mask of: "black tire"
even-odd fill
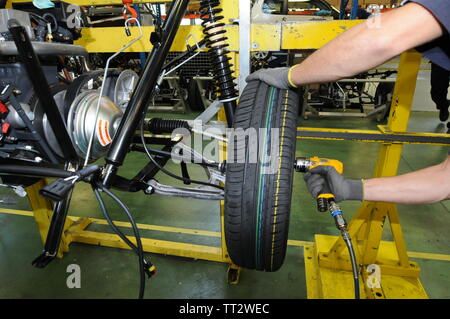
[[[252,81],[246,87],[242,94],[235,114],[234,129],[255,129],[262,137],[258,144],[262,151],[256,150],[259,159],[259,153],[264,153],[263,160],[250,162],[255,150],[251,145],[255,145],[248,137],[241,139],[242,143],[229,143],[226,171],[225,206],[224,226],[227,248],[231,259],[237,266],[264,271],[275,271],[279,269],[284,261],[287,245],[291,200],[296,138],[296,126],[298,114],[298,96],[295,91],[287,90],[279,90],[259,81]],[[265,173],[263,164],[269,158],[266,149],[272,149],[278,151],[278,156],[272,156],[271,164],[275,171]],[[277,144],[271,145],[272,136],[278,129],[279,139]],[[231,135],[232,141],[237,141],[238,137]]]
[[[392,99],[392,97],[394,89],[394,83],[385,82],[381,82],[376,88],[374,100],[375,100],[375,106],[378,107],[384,104],[387,104],[385,109],[379,116],[378,114],[377,120],[380,122],[386,122],[389,116],[392,102],[389,98],[389,94]]]
[[[191,79],[189,80],[188,89],[188,103],[192,111],[204,111],[205,107],[201,96],[201,93],[197,84],[197,80]]]

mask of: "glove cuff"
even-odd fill
[[[287,79],[288,77],[288,82],[290,86],[294,88],[298,88],[298,86],[293,83],[292,78],[292,72],[294,68],[298,66],[298,65],[299,64],[295,65],[290,68],[289,69]]]
[[[357,200],[362,201],[363,199],[363,184],[362,180],[347,179],[348,190],[348,194],[345,199],[348,200]]]

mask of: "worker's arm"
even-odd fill
[[[443,30],[439,22],[427,9],[416,3],[410,3],[402,7],[383,14],[376,18],[380,22],[368,20],[350,29],[315,52],[301,64],[293,68],[291,75],[293,84],[298,86],[312,83],[331,82],[358,74],[380,65],[407,50],[431,41],[443,35]]]
[[[372,20],[361,23],[345,32],[315,52],[300,64],[290,68],[281,68],[260,70],[249,76],[246,81],[258,79],[271,85],[285,89],[289,87],[325,82],[332,82],[364,72],[380,65],[407,50],[429,42],[442,36],[444,32],[439,22],[427,9],[416,3],[409,3],[402,7],[382,14]]]
[[[393,177],[379,178],[375,178],[364,180],[347,179],[341,175],[332,167],[320,166],[313,169],[304,176],[309,191],[316,197],[319,195],[325,183],[335,196],[337,201],[353,200],[379,201],[406,204],[418,204],[438,202],[443,200],[450,199],[450,155],[445,161],[440,164],[406,174]]]
[[[428,203],[438,202],[443,200],[450,199],[450,155],[443,163],[410,173],[393,177],[367,179],[363,181],[363,185],[364,200],[373,201],[379,201],[400,203],[411,204]]]

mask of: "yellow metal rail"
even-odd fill
[[[138,229],[166,232],[177,234],[184,234],[209,237],[221,238],[221,232],[184,228],[142,224],[137,223]],[[420,252],[408,251],[407,253],[410,258],[450,262],[450,254],[440,254],[424,252]],[[32,211],[0,208],[0,214],[5,214],[29,217],[34,217],[34,212]],[[303,247],[312,245],[313,242],[288,239],[288,246],[297,247]],[[107,221],[103,219],[92,218],[90,217],[89,219],[92,225],[108,225]],[[131,224],[129,222],[113,221],[119,227],[131,228]],[[86,218],[74,216],[67,216],[75,222],[84,220]],[[130,240],[134,240],[132,237]],[[127,249],[129,247],[123,247]]]
[[[315,49],[320,47],[327,42],[336,37],[349,28],[359,23],[359,20],[351,21],[332,21],[309,23],[269,24],[258,24],[252,25],[251,36],[251,51],[278,51],[288,49]],[[83,28],[81,38],[74,43],[84,46],[88,52],[116,52],[126,44],[129,40],[122,27],[104,27],[100,28]],[[189,34],[193,34],[196,39],[201,39],[203,36],[201,26],[181,26],[171,49],[173,51],[184,51],[186,48],[186,39]],[[152,49],[152,45],[148,40],[154,28],[146,25],[143,29],[144,37],[129,48],[126,52],[147,52]],[[226,27],[230,51],[239,51],[239,29],[237,25],[229,25]],[[321,37],[315,37],[314,34],[321,34]],[[114,42],[109,40],[114,38]]]

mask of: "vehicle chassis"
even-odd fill
[[[157,89],[161,75],[164,71],[166,58],[187,7],[189,0],[175,0],[161,29],[153,33],[151,39],[153,48],[146,63],[121,122],[106,156],[106,165],[101,168],[101,173],[91,176],[89,182],[94,185],[99,184],[106,188],[113,188],[123,191],[132,192],[143,191],[147,194],[156,193],[164,195],[218,200],[223,198],[223,190],[212,190],[204,187],[190,188],[180,188],[162,185],[155,182],[151,186],[147,182],[153,178],[161,168],[150,162],[133,178],[127,179],[117,175],[118,168],[122,165],[128,152],[132,150],[143,151],[133,144],[140,143],[140,138],[136,133],[139,125],[144,119],[147,110],[148,102]],[[53,130],[59,134],[60,147],[64,157],[65,162],[57,165],[43,164],[30,166],[11,160],[4,160],[5,165],[0,165],[0,174],[6,174],[44,178],[52,177],[65,178],[72,176],[81,166],[76,151],[66,130],[64,122],[58,111],[36,54],[24,28],[17,23],[11,22],[9,28],[25,67],[46,115]],[[71,198],[71,192],[62,200],[56,202],[53,208],[49,201],[43,203],[44,198],[38,198],[38,190],[45,186],[45,182],[41,181],[27,189],[30,199],[42,207],[33,207],[33,209],[39,208],[52,209],[51,219],[48,231],[43,231],[46,236],[44,251],[33,263],[34,267],[43,268],[60,253],[60,245],[63,232],[67,234],[67,214]],[[212,119],[223,106],[225,110],[228,127],[232,122],[236,100],[214,101],[197,119],[207,122]],[[180,142],[183,137],[176,139],[166,136],[145,136],[145,143],[163,145],[162,152],[170,153],[175,146],[181,146]],[[224,183],[224,173],[219,170],[208,168],[211,183]],[[225,252],[213,252],[210,260],[230,260]],[[170,158],[156,155],[155,159],[160,166],[164,166]],[[77,220],[75,228],[82,230],[91,222]],[[190,155],[204,160],[201,156],[192,151]],[[189,153],[189,148],[184,147],[183,150]],[[65,169],[61,169],[62,164]]]

